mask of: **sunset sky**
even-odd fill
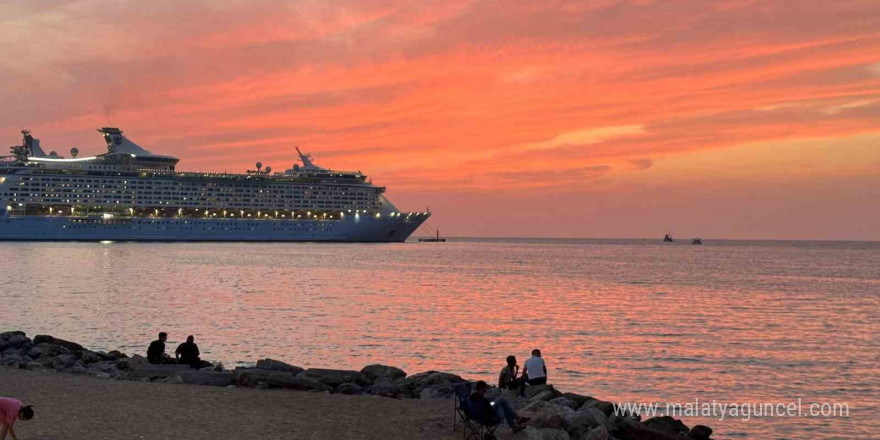
[[[0,2],[0,145],[18,144],[22,127],[30,129],[46,149],[65,155],[73,145],[85,154],[104,152],[98,126],[120,126],[132,140],[154,152],[181,157],[180,169],[243,171],[259,161],[280,171],[295,163],[294,144],[311,153],[319,166],[363,171],[388,189],[388,197],[402,210],[432,210],[431,226],[450,236],[661,237],[669,229],[678,237],[880,240],[880,4],[875,0],[801,1],[610,1],[316,1],[31,1]]]

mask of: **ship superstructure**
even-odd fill
[[[53,151],[47,154],[29,131],[22,131],[22,144],[11,148],[11,154],[0,161],[0,239],[43,240],[246,240],[281,241],[403,241],[431,215],[427,212],[401,212],[384,197],[385,188],[374,184],[361,172],[331,170],[314,165],[311,156],[296,149],[302,164],[274,173],[257,162],[257,169],[242,173],[185,172],[176,170],[179,161],[176,157],[154,154],[126,138],[118,127],[99,128],[107,147],[107,153],[89,157],[78,157],[78,149],[71,149],[71,158],[63,158]]]

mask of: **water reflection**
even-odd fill
[[[168,332],[171,345],[194,333],[206,358],[230,364],[254,362],[260,357],[273,357],[306,366],[357,368],[372,362],[399,366],[412,373],[432,368],[493,381],[509,353],[525,359],[532,348],[541,348],[550,370],[550,381],[561,388],[616,400],[651,401],[770,401],[802,397],[817,401],[847,401],[854,410],[850,419],[765,419],[747,422],[690,419],[689,423],[706,422],[724,436],[743,432],[752,437],[788,437],[791,430],[820,425],[824,434],[868,438],[880,428],[871,414],[877,410],[878,304],[880,297],[880,246],[875,244],[805,243],[708,243],[701,247],[632,242],[482,241],[427,244],[267,244],[7,243],[0,245],[3,281],[0,287],[0,312],[4,326],[86,342],[91,348],[143,353],[160,329]]]

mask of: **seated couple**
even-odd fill
[[[514,389],[518,389],[521,396],[525,394],[525,385],[537,385],[546,384],[547,380],[547,370],[539,349],[532,350],[532,357],[526,361],[521,377],[517,377],[519,369],[517,362],[516,357],[511,355],[507,357],[507,365],[501,371],[499,377],[499,388]]]
[[[151,364],[177,364],[188,365],[194,369],[203,368],[212,364],[201,360],[199,356],[200,354],[197,344],[194,343],[194,338],[192,335],[188,336],[186,342],[179,345],[175,352],[175,359],[165,353],[165,343],[167,340],[167,333],[161,331],[158,336],[158,340],[152,342],[149,347],[147,353],[148,362]]]
[[[523,423],[526,419],[520,418],[505,398],[499,398],[494,400],[490,400],[484,397],[489,385],[484,381],[478,381],[475,385],[475,390],[468,399],[468,413],[470,418],[488,426],[493,426],[498,424],[501,420],[505,420],[514,433],[526,428]]]

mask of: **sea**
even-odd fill
[[[707,240],[702,246],[646,240],[453,238],[445,243],[348,244],[290,243],[132,243],[0,242],[0,331],[16,329],[76,341],[92,349],[143,353],[159,331],[169,332],[170,350],[192,334],[204,357],[230,368],[269,357],[304,367],[355,369],[375,363],[397,366],[411,374],[431,370],[450,372],[471,379],[495,382],[508,354],[516,356],[521,366],[535,347],[542,351],[550,382],[558,389],[621,403],[658,404],[658,413],[670,407],[688,425],[711,425],[717,438],[804,439],[868,439],[880,437],[880,242],[739,241]]]

